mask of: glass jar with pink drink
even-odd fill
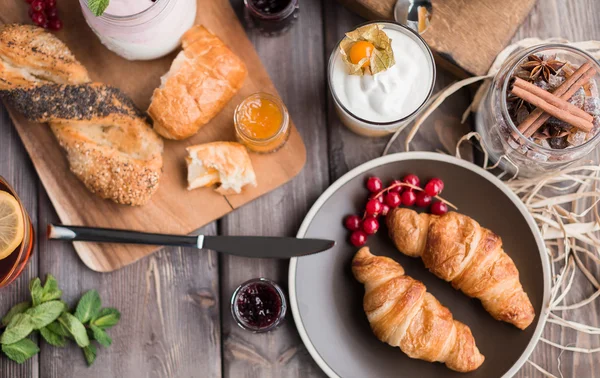
[[[88,24],[107,48],[128,60],[149,60],[161,57],[175,50],[179,45],[181,36],[194,24],[197,7],[197,0],[110,0],[108,6],[102,15],[96,17],[88,6],[88,0],[79,0],[82,8],[83,14]]]

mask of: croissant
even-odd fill
[[[365,285],[364,308],[374,334],[382,341],[399,348],[410,357],[431,362],[442,362],[450,369],[460,372],[468,372],[476,369],[484,362],[484,356],[479,352],[469,327],[462,323],[453,319],[451,312],[438,301],[432,294],[428,293],[423,283],[405,275],[402,266],[390,258],[372,255],[368,247],[363,247],[355,255],[352,262],[352,270],[356,279]]]
[[[163,142],[129,98],[116,88],[99,83],[91,83],[86,70],[75,58],[64,43],[40,27],[13,24],[0,26],[0,97],[29,120],[37,122],[48,122],[53,133],[67,154],[70,169],[84,184],[89,190],[102,198],[110,199],[120,204],[137,205],[145,204],[157,189],[162,170]]]
[[[535,316],[533,307],[519,280],[519,273],[513,261],[503,250],[501,238],[488,229],[482,227],[474,220],[468,216],[453,212],[438,216],[423,213],[419,214],[412,210],[404,208],[396,208],[388,214],[386,221],[390,236],[400,252],[412,257],[421,257],[426,267],[437,276],[452,283],[453,287],[462,291],[468,296],[480,299],[484,307],[495,319],[510,323],[523,330],[531,324]]]

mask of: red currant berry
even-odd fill
[[[57,1],[55,0],[45,0],[46,9],[47,8],[51,8],[56,7],[56,5]]]
[[[33,15],[34,11],[35,12],[30,6],[28,9],[28,15],[30,18],[31,19]]]
[[[363,222],[363,223],[362,227],[364,232],[369,235],[374,234],[378,231],[379,227],[379,223],[377,219],[373,217],[367,217]]]
[[[56,7],[52,7],[48,8],[48,6],[45,10],[46,17],[50,20],[59,18],[58,17],[58,11]]]
[[[408,174],[410,175],[406,175],[403,179],[403,182],[416,186],[420,186],[420,179],[414,174]],[[406,190],[412,190],[412,188],[406,188]]]
[[[369,177],[366,184],[368,190],[373,193],[379,192],[382,189],[383,185],[381,180],[377,177]]]
[[[401,202],[401,197],[399,193],[395,192],[388,192],[385,196],[385,204],[387,204],[390,208],[394,208],[400,205],[402,201]]]
[[[358,247],[363,246],[366,242],[367,238],[367,234],[365,232],[358,230],[360,231],[355,231],[351,234],[350,238],[350,242],[355,246]]]
[[[367,202],[365,210],[366,210],[367,215],[373,216],[377,216],[381,212],[382,208],[382,203],[377,199],[372,199]]]
[[[384,203],[384,199],[383,195],[381,195],[377,197],[373,196],[369,196],[369,200],[375,199],[376,200],[383,204]]]
[[[424,192],[417,192],[416,195],[416,199],[415,203],[417,207],[426,207],[430,205],[432,201],[432,197],[426,193]]]
[[[46,22],[46,19],[43,13],[35,11],[32,14],[31,18],[34,23],[39,26],[43,26]]]
[[[355,231],[360,229],[362,224],[361,219],[359,216],[355,215],[348,215],[350,216],[346,217],[344,222],[345,226],[348,230]]]
[[[395,192],[399,193],[402,192],[403,188],[402,186],[397,186],[388,190],[390,191],[388,192]],[[391,182],[390,186],[392,186],[397,185],[402,183],[403,182],[399,180],[395,180]]]
[[[388,212],[389,214],[390,207],[388,205],[384,204],[382,206],[381,215],[383,216],[387,216]]]
[[[429,181],[424,188],[426,193],[431,196],[435,196],[439,194],[440,194],[444,187],[444,184],[442,180],[438,178],[434,178],[430,180]]]
[[[431,205],[430,212],[435,215],[443,215],[447,213],[448,211],[448,206],[444,203],[440,201],[436,202],[435,202]]]
[[[55,31],[62,29],[63,25],[62,21],[59,19],[50,19],[48,23],[48,28]]]
[[[31,7],[34,11],[38,12],[40,12],[45,9],[45,4],[43,0],[35,0],[31,3]]]
[[[416,198],[416,194],[412,191],[404,191],[401,195],[402,204],[405,206],[411,206],[415,204]]]

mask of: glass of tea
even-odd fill
[[[0,178],[0,288],[6,286],[16,279],[23,270],[31,256],[34,243],[34,232],[29,215],[14,190],[1,175]]]

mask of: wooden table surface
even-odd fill
[[[110,331],[115,343],[108,349],[100,348],[96,364],[89,369],[77,347],[73,346],[62,349],[40,343],[41,353],[20,366],[0,355],[0,377],[316,377],[324,376],[301,343],[290,313],[285,324],[272,333],[257,335],[242,330],[233,322],[229,307],[230,296],[236,286],[247,279],[262,276],[274,279],[286,287],[288,263],[283,261],[255,260],[219,255],[210,251],[199,252],[180,248],[167,248],[131,266],[110,274],[96,273],[86,268],[68,244],[50,243],[42,237],[37,242],[34,255],[22,276],[9,287],[0,290],[0,313],[4,314],[11,306],[27,298],[29,279],[51,273],[56,276],[65,294],[63,298],[71,304],[86,290],[97,288],[105,305],[118,308],[123,313],[121,323]],[[364,21],[331,0],[301,0],[300,21],[286,34],[276,38],[265,38],[250,30],[249,34],[302,135],[308,150],[307,164],[299,176],[286,185],[201,230],[204,234],[239,235],[294,235],[307,211],[324,189],[348,170],[381,154],[388,138],[368,139],[353,134],[343,127],[335,114],[326,83],[326,64],[331,51],[343,32]],[[515,40],[527,37],[563,37],[573,40],[600,39],[600,0],[540,0],[515,36]],[[39,235],[44,235],[46,224],[58,219],[4,108],[0,105],[0,174],[9,180],[17,190],[30,214]],[[469,125],[460,125],[458,120],[470,101],[471,92],[464,90],[443,105],[422,128],[413,143],[413,149],[452,151],[458,137],[468,131]],[[565,377],[600,377],[600,360],[596,356],[564,352],[560,358],[560,368]],[[579,343],[593,347],[600,345],[598,338],[548,326],[543,335],[562,344]],[[558,376],[560,350],[540,343],[530,359]],[[568,313],[570,319],[599,326],[598,306],[592,305],[585,310]],[[441,88],[456,79],[446,72],[438,70],[437,89]],[[577,292],[589,294],[593,289],[581,275],[576,278]],[[517,377],[537,377],[543,375],[526,363]],[[241,17],[242,0],[233,0],[236,11]],[[401,137],[392,151],[402,151]]]

